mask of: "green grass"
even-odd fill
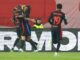
[[[40,52],[34,53],[36,52],[0,52],[0,60],[80,60],[80,52],[62,52],[58,53],[58,56],[54,56],[54,52]]]

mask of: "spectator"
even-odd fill
[[[33,24],[33,28],[39,29],[43,29],[44,27],[42,23],[41,24],[41,19],[39,18],[37,18],[34,25]]]

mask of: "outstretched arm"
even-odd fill
[[[27,18],[24,19],[32,22],[35,23],[36,22],[35,19]]]

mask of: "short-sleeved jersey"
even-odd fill
[[[63,12],[59,11],[55,11],[53,12],[52,12],[49,18],[49,20],[48,20],[51,25],[57,26],[61,26],[62,21],[64,21],[65,24],[67,24],[67,19],[66,21],[65,14]]]

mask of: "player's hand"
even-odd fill
[[[23,18],[26,20],[28,20],[35,23],[35,19],[27,18]]]
[[[31,21],[35,23],[36,22],[35,19],[31,19]]]

